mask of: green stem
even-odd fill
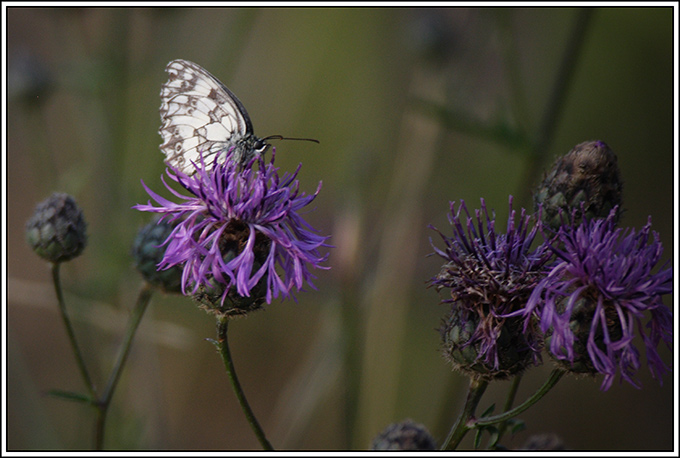
[[[103,446],[106,418],[110,404],[124,366],[130,351],[132,342],[137,329],[151,299],[154,290],[152,286],[147,283],[145,283],[140,292],[134,309],[130,317],[122,345],[119,351],[118,357],[109,378],[104,392],[97,404],[98,414],[96,425],[95,442],[95,446],[96,450],[102,450]]]
[[[499,42],[502,61],[507,72],[510,101],[514,119],[517,126],[517,131],[526,136],[527,128],[530,124],[530,120],[529,111],[526,94],[522,82],[522,74],[520,66],[520,61],[516,36],[513,32],[513,22],[514,10],[501,8],[494,10],[494,14],[501,38]]]
[[[503,412],[507,412],[511,409],[515,399],[518,389],[520,383],[522,379],[522,375],[517,375],[513,380],[504,405],[503,408]],[[498,436],[495,443],[499,443],[504,434],[506,430],[508,425],[508,421],[506,420],[499,425],[498,430]]]
[[[470,420],[474,419],[474,412],[482,396],[488,385],[488,381],[479,380],[475,379],[471,379],[464,408],[450,432],[442,447],[442,450],[454,450],[460,443],[467,432],[475,426],[470,424]]]
[[[61,263],[51,263],[53,282],[57,297],[59,307],[69,340],[71,344],[78,367],[89,393],[90,397],[93,401],[97,398],[96,389],[85,364],[82,353],[78,345],[72,325],[64,302],[60,279],[60,267]]]
[[[518,195],[518,202],[525,202],[529,201],[531,189],[537,186],[536,180],[540,176],[542,164],[540,158],[547,154],[554,137],[558,122],[564,106],[568,90],[576,70],[577,63],[593,12],[593,8],[581,8],[576,14],[575,24],[567,43],[557,74],[557,78],[552,89],[545,112],[541,117],[543,121],[539,128],[536,140],[531,152],[531,161],[520,183],[527,184]]]
[[[552,389],[566,372],[567,371],[560,369],[553,370],[548,379],[541,388],[522,404],[513,409],[498,415],[486,417],[471,422],[470,428],[491,425],[509,420],[525,411],[539,400]]]
[[[216,344],[223,360],[230,382],[247,420],[264,450],[274,450],[267,439],[252,410],[249,405],[241,386],[238,380],[228,345],[227,332],[229,317],[219,317],[217,321],[217,339]]]

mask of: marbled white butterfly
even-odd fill
[[[165,67],[169,77],[166,83],[162,85],[160,113],[162,123],[159,131],[163,142],[160,147],[166,157],[166,163],[187,174],[195,173],[195,164],[201,163],[201,156],[207,169],[216,161],[223,160],[229,150],[233,148],[232,159],[243,165],[253,158],[266,152],[270,145],[266,140],[273,139],[285,139],[280,136],[274,136],[259,138],[254,135],[252,123],[244,106],[235,95],[222,83],[201,66],[187,60],[173,60]],[[312,139],[296,139],[318,142]]]

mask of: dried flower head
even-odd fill
[[[542,330],[551,335],[547,344],[551,354],[570,371],[589,374],[603,374],[602,391],[610,388],[617,372],[632,385],[640,387],[634,377],[640,366],[639,352],[634,343],[636,329],[644,342],[648,365],[653,376],[661,381],[661,375],[668,370],[657,352],[658,344],[663,340],[669,348],[672,340],[672,314],[662,301],[662,296],[672,292],[672,268],[664,266],[656,273],[652,272],[661,258],[662,245],[656,232],[651,231],[651,219],[640,232],[615,227],[616,208],[607,219],[587,220],[580,224],[565,225],[559,230],[557,239],[551,248],[557,256],[557,260],[548,276],[540,282],[531,297],[529,307],[540,316]],[[647,316],[649,320],[644,327],[642,322]]]
[[[551,256],[544,243],[532,250],[538,227],[531,224],[532,220],[522,209],[518,227],[510,196],[510,210],[506,232],[500,233],[495,226],[495,215],[490,216],[482,198],[480,210],[476,210],[473,219],[463,202],[455,209],[452,202],[449,219],[454,233],[452,238],[439,233],[447,246],[443,251],[434,247],[435,253],[446,260],[439,274],[429,281],[438,291],[445,290],[451,296],[442,301],[453,306],[441,329],[445,357],[458,369],[476,377],[503,379],[521,372],[530,364],[539,364],[542,341],[542,334],[532,327],[523,333],[524,322],[529,316],[526,304],[534,288],[546,273],[546,263]]]
[[[269,163],[265,163],[263,158],[255,159],[242,166],[231,160],[231,150],[223,162],[212,164],[197,164],[195,173],[188,175],[174,168],[166,172],[168,176],[192,194],[188,196],[176,192],[163,180],[167,188],[183,202],[175,203],[163,198],[144,185],[148,193],[160,205],[156,207],[150,204],[134,206],[138,210],[160,213],[176,226],[166,240],[167,248],[159,267],[164,269],[179,265],[183,267],[182,286],[184,294],[190,294],[200,299],[216,314],[237,315],[259,308],[264,301],[268,303],[279,296],[286,298],[293,295],[293,289],[301,290],[305,284],[313,287],[310,267],[326,269],[322,264],[328,256],[319,254],[319,248],[327,246],[327,237],[319,235],[300,215],[300,210],[313,201],[320,189],[321,183],[314,194],[308,195],[299,191],[299,183],[296,178],[301,166],[292,174],[285,173],[281,178],[274,164],[274,153]]]

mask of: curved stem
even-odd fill
[[[566,372],[561,369],[554,369],[547,380],[541,388],[523,403],[515,408],[498,415],[481,418],[473,421],[470,427],[475,427],[492,425],[498,423],[509,420],[523,412],[533,405],[552,389]]]
[[[119,351],[118,357],[109,378],[104,392],[97,404],[98,410],[95,438],[95,446],[96,450],[102,450],[103,446],[106,417],[110,403],[124,366],[130,351],[132,342],[137,329],[151,299],[154,290],[152,286],[147,283],[145,283],[140,292],[134,309],[130,317],[122,345]]]
[[[60,263],[52,263],[51,266],[53,283],[57,297],[59,308],[67,333],[79,370],[88,390],[90,396],[93,401],[97,398],[96,389],[85,364],[82,353],[78,345],[72,325],[64,302],[60,279]]]
[[[230,382],[247,420],[264,450],[273,450],[273,448],[267,439],[264,432],[250,407],[237,377],[230,352],[227,337],[227,330],[229,318],[225,317],[219,317],[217,323],[217,339],[216,344],[223,360]]]
[[[475,409],[488,385],[488,381],[471,379],[468,391],[465,405],[460,415],[451,430],[447,438],[442,446],[442,450],[455,450],[467,432],[475,426],[469,422],[474,418]]]

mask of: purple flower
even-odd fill
[[[198,295],[208,292],[213,299],[220,299],[219,314],[238,314],[259,307],[263,299],[270,304],[273,298],[293,296],[293,289],[301,290],[305,283],[313,288],[310,267],[326,269],[322,264],[328,257],[319,253],[319,248],[330,246],[325,243],[328,237],[321,236],[300,216],[300,211],[314,200],[320,189],[321,182],[313,195],[299,192],[299,183],[296,179],[301,164],[293,174],[285,173],[281,178],[274,164],[274,152],[268,164],[261,158],[242,166],[230,159],[230,152],[224,161],[207,167],[203,162],[196,164],[196,172],[189,176],[177,169],[165,170],[168,176],[192,194],[188,196],[175,191],[163,180],[165,186],[183,202],[175,203],[165,199],[152,191],[142,182],[145,189],[159,206],[154,206],[150,203],[133,207],[139,210],[164,214],[162,218],[178,224],[166,240],[167,249],[158,269],[166,269],[179,265],[183,265],[182,288],[184,294]],[[240,299],[250,300],[250,305],[243,307]]]
[[[551,255],[545,243],[531,249],[538,229],[523,209],[517,226],[510,196],[510,211],[505,234],[495,230],[495,215],[490,216],[482,198],[480,210],[476,210],[474,219],[462,201],[457,210],[452,202],[449,220],[453,230],[453,238],[440,234],[446,246],[443,251],[434,247],[435,253],[447,261],[438,275],[429,281],[438,291],[446,289],[450,296],[442,302],[452,304],[451,312],[444,321],[441,331],[445,355],[456,368],[476,376],[490,378],[505,378],[523,371],[530,363],[539,364],[543,338],[537,327],[524,333],[523,326],[530,312],[525,306],[536,285],[546,275],[546,264]]]
[[[651,273],[663,254],[657,232],[651,231],[651,219],[639,233],[615,227],[616,208],[607,219],[587,220],[579,225],[566,225],[560,228],[552,249],[558,258],[550,273],[538,286],[531,297],[530,306],[540,317],[542,330],[550,334],[549,349],[552,355],[573,372],[604,374],[601,390],[610,388],[617,372],[633,386],[640,387],[633,377],[640,366],[639,353],[633,342],[637,330],[645,345],[648,365],[653,376],[661,381],[661,375],[669,369],[663,362],[657,352],[658,345],[662,339],[670,349],[672,338],[672,312],[662,303],[662,295],[672,293],[672,269],[663,267],[656,273]],[[646,314],[650,317],[645,327],[642,323]],[[654,237],[650,244],[650,233]]]

